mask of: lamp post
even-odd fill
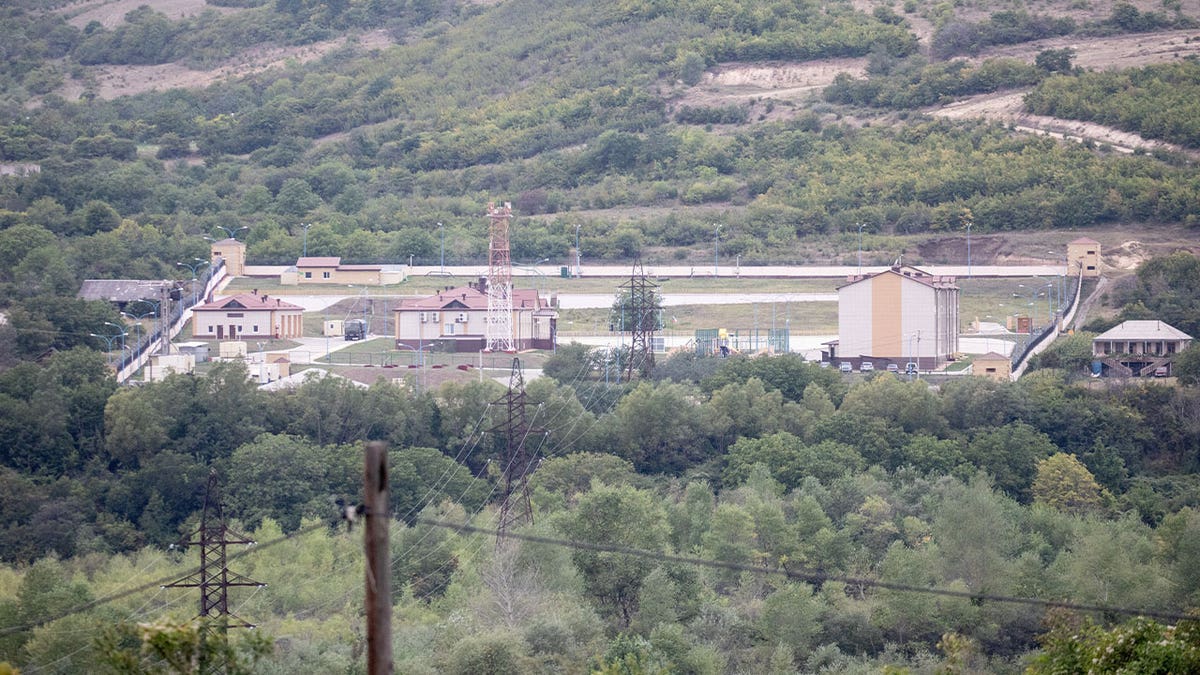
[[[249,226],[243,226],[236,228],[232,229],[221,225],[214,225],[214,227],[223,231],[228,234],[228,238],[236,240],[236,234],[243,230],[247,230]]]
[[[441,239],[440,252],[440,274],[445,276],[445,232],[443,223],[437,222]]]
[[[575,274],[576,278],[581,277],[581,262],[580,239],[580,225],[576,223],[575,228]]]
[[[1035,323],[1035,307],[1036,295],[1041,286],[1027,287],[1023,284],[1018,284],[1018,287],[1029,290],[1030,294],[1028,305],[1030,309],[1030,325],[1029,334],[1032,335],[1034,331]],[[1016,298],[1023,298],[1020,294],[1014,292],[1013,297]]]
[[[719,232],[721,228],[721,225],[716,225],[714,232],[714,278],[719,275]]]
[[[135,321],[136,335],[136,351],[139,356],[142,351],[141,322],[147,317],[156,314],[158,310],[158,303],[154,301],[142,299],[127,305],[127,310],[120,313],[124,316]],[[129,308],[137,302],[141,302],[150,306],[149,310],[140,313],[129,311]]]
[[[968,276],[969,278],[973,277],[972,269],[971,246],[971,229],[973,225],[973,222],[968,220],[966,224],[967,240],[967,258]]]
[[[1066,285],[1065,279],[1068,271],[1067,258],[1066,254],[1054,251],[1046,251],[1050,254],[1054,256],[1056,260],[1061,261],[1062,267],[1059,272],[1058,291],[1059,306],[1063,305],[1063,298],[1065,297]]]
[[[186,268],[190,270],[192,275],[193,307],[198,301],[198,296],[196,288],[199,268],[210,265],[209,261],[198,258],[193,258],[194,263],[176,262],[177,266]]]
[[[307,257],[307,236],[308,230],[312,227],[313,223],[301,223],[300,225],[303,230],[303,238],[302,257]]]
[[[259,341],[256,342],[259,352],[259,385],[265,384],[265,363],[264,342]]]
[[[122,354],[124,353],[125,345],[125,339],[127,336],[127,330],[122,326],[118,324],[111,322],[107,321],[103,323],[114,328],[119,332],[119,336],[121,339],[121,344]]]
[[[119,338],[122,339],[128,334],[121,330],[120,334],[106,335],[94,333],[90,333],[90,336],[96,338],[104,340],[106,344],[106,354],[105,352],[106,365],[111,365],[111,353],[113,350],[113,342]],[[104,322],[105,325],[115,326],[117,325],[110,322]],[[125,348],[122,345],[122,350]]]
[[[860,223],[858,226],[858,253],[857,257],[858,267],[858,275],[862,275],[862,235],[863,229],[868,225],[865,223]]]

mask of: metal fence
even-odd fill
[[[224,269],[224,260],[207,269],[202,276],[198,276],[194,286],[186,293],[181,292],[179,300],[170,303],[169,315],[164,318],[161,314],[161,298],[152,302],[156,307],[152,329],[124,342],[120,360],[117,369],[118,381],[122,381],[133,374],[144,362],[147,356],[157,349],[162,340],[170,341],[172,335],[177,332],[186,312],[197,304],[203,303],[214,285],[214,280],[219,278]]]

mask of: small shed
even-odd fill
[[[972,375],[983,376],[1002,381],[1011,380],[1012,364],[1010,357],[994,352],[989,352],[973,358],[972,367]]]
[[[244,359],[247,353],[247,346],[245,342],[241,341],[227,341],[219,343],[219,357],[222,359]]]

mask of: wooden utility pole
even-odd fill
[[[393,671],[391,644],[391,578],[388,530],[390,519],[388,503],[388,475],[386,445],[381,442],[371,442],[366,446],[364,476],[364,533],[366,600],[368,675],[390,675]]]

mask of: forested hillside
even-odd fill
[[[1200,221],[1200,176],[1186,151],[1129,152],[1021,133],[1008,125],[927,116],[923,111],[973,94],[1027,91],[1031,111],[1110,124],[1194,148],[1190,106],[1200,75],[1191,59],[1115,73],[1087,73],[1058,41],[1196,28],[1196,2],[984,3],[710,0],[658,1],[225,0],[202,12],[158,1],[106,19],[103,3],[13,0],[0,7],[0,630],[0,659],[27,672],[155,672],[197,642],[194,593],[150,583],[191,570],[195,558],[167,547],[196,529],[207,477],[219,476],[231,524],[271,547],[245,549],[230,567],[269,585],[235,591],[230,608],[260,625],[262,639],[235,638],[246,672],[358,672],[364,666],[360,534],[338,522],[338,500],[358,501],[364,442],[390,444],[396,672],[509,673],[1077,672],[1092,663],[1139,672],[1195,672],[1200,630],[1182,617],[1200,607],[1200,347],[1181,354],[1171,383],[1090,385],[1087,331],[1042,354],[1019,382],[902,380],[888,373],[852,380],[791,355],[771,358],[671,356],[643,381],[609,383],[597,353],[562,344],[527,390],[540,462],[531,480],[534,522],[516,533],[646,552],[642,558],[530,540],[499,546],[487,535],[430,522],[495,528],[502,482],[500,386],[490,380],[417,392],[383,381],[363,390],[333,377],[274,394],[258,390],[236,363],[139,387],[117,387],[98,337],[124,321],[111,304],[76,299],[83,278],[185,278],[187,261],[208,257],[208,238],[244,228],[251,264],[291,264],[301,251],[351,262],[439,263],[438,223],[445,224],[446,264],[481,264],[487,259],[483,210],[488,201],[514,202],[513,261],[567,260],[577,232],[588,260],[712,261],[716,226],[722,253],[745,265],[769,262],[844,263],[831,244],[864,224],[888,261],[907,243],[957,235],[970,223],[976,236],[1129,227],[1175,232],[1186,246]],[[1200,336],[1200,262],[1187,251],[1153,258],[1100,294],[1107,313],[1086,327],[1099,333],[1121,319],[1157,318]],[[820,63],[851,65],[792,96],[697,96],[721,68]],[[1105,611],[1060,611],[1037,602],[1105,606]]]

